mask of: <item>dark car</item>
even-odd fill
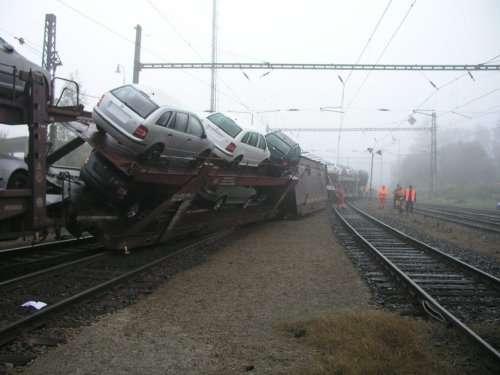
[[[301,154],[301,150],[300,145],[281,131],[277,130],[269,133],[265,136],[270,152],[270,160],[273,165],[286,168],[296,166],[300,160]]]
[[[30,70],[41,73],[46,80],[47,88],[49,87],[50,78],[49,73],[38,65],[30,61],[16,51],[13,46],[0,37],[0,96],[9,96],[7,97],[17,96],[24,92],[25,82],[19,78],[19,72],[22,71],[29,72]]]

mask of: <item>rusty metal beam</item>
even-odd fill
[[[81,145],[86,142],[81,138],[77,137],[72,140],[68,142],[54,151],[49,155],[47,157],[47,165],[51,165],[53,164],[62,158],[69,153],[81,146]]]

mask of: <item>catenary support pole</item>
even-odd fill
[[[135,43],[134,55],[133,68],[133,81],[131,81],[135,84],[139,84],[139,73],[141,69],[140,57],[141,53],[141,45],[142,29],[141,25],[137,24],[135,28],[136,32]]]
[[[217,106],[217,71],[215,67],[217,60],[217,0],[213,0],[212,21],[212,57],[211,80],[210,103],[210,111],[215,113]]]

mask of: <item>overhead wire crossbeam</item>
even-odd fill
[[[432,127],[368,127],[334,128],[324,127],[322,128],[275,128],[269,129],[272,131],[277,130],[293,132],[293,131],[304,132],[340,132],[338,131],[347,132],[359,132],[382,131],[430,131]]]
[[[140,69],[236,69],[264,69],[287,70],[359,70],[400,71],[496,71],[500,70],[500,65],[472,64],[374,64],[346,64],[324,63],[219,63],[170,63],[140,63]]]

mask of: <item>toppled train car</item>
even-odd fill
[[[355,170],[349,167],[332,164],[327,164],[328,184],[328,189],[332,195],[337,187],[342,186],[348,198],[359,198],[363,197],[368,181],[368,172],[361,170]]]
[[[293,189],[288,196],[285,211],[286,214],[298,217],[326,208],[328,200],[327,185],[327,172],[326,165],[322,162],[301,156],[296,167],[296,175],[298,179]]]
[[[125,249],[165,241],[182,235],[203,233],[236,226],[254,221],[283,216],[291,212],[300,215],[325,207],[326,197],[326,173],[324,165],[304,158],[297,164],[293,163],[293,151],[285,154],[291,163],[280,162],[278,167],[267,159],[251,167],[235,163],[220,163],[220,158],[213,159],[205,154],[189,163],[166,163],[161,152],[154,153],[150,159],[135,155],[115,138],[96,128],[90,113],[84,111],[81,105],[61,107],[52,104],[48,81],[36,73],[24,74],[13,69],[12,76],[14,80],[18,77],[32,90],[25,91],[24,100],[18,100],[17,87],[4,98],[0,98],[0,121],[9,124],[29,124],[29,150],[26,161],[29,180],[24,188],[0,189],[0,231],[16,235],[32,234],[36,236],[50,228],[65,226],[75,237],[86,231],[100,238],[108,248]],[[59,173],[55,199],[49,199],[49,166],[86,142],[94,149],[78,177],[66,172]],[[47,154],[46,124],[59,120],[79,136]],[[243,136],[240,143],[266,151],[266,138],[255,132],[248,132],[248,137]],[[197,121],[190,123],[188,114],[187,134],[194,134]],[[177,128],[177,114],[174,121],[163,124],[170,129]],[[141,138],[145,133],[141,126],[134,136]],[[291,150],[301,150],[294,144],[290,144]],[[201,131],[200,139],[206,139]]]

